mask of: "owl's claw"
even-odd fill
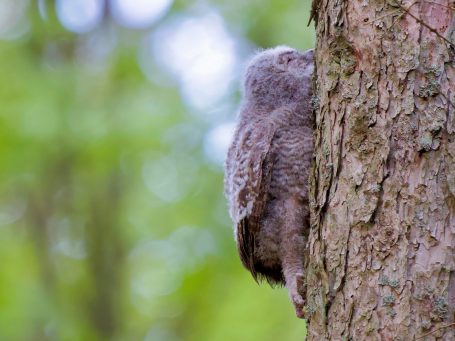
[[[305,302],[306,287],[304,279],[303,273],[297,273],[295,276],[295,284],[291,290],[290,294],[295,310],[297,318],[305,318],[306,315]]]
[[[297,317],[302,319],[305,318],[306,313],[305,306],[305,302],[303,298],[299,295],[293,295],[292,300],[294,305],[295,311]]]

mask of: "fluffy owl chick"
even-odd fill
[[[313,124],[311,102],[312,93],[313,49],[303,53],[288,47],[281,46],[258,53],[250,62],[244,78],[243,101],[240,111],[238,125],[226,159],[225,170],[225,194],[229,202],[231,217],[234,223],[234,231],[240,257],[243,264],[251,273],[256,280],[265,278],[270,284],[284,284],[287,288],[298,317],[303,317],[304,298],[303,259],[309,227],[308,186],[307,182],[313,149]]]

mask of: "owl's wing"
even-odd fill
[[[260,222],[265,208],[273,163],[274,156],[271,150],[272,141],[276,131],[276,126],[271,122],[262,121],[261,124],[249,124],[241,128],[236,132],[233,143],[228,153],[226,168],[226,195],[230,201],[230,213],[236,228],[235,234],[237,239],[237,244],[241,260],[244,265],[252,274],[255,279],[257,278],[254,263],[254,253],[255,237],[260,227]]]

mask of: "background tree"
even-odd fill
[[[308,340],[411,340],[430,333],[426,340],[455,340],[454,327],[440,328],[454,322],[455,292],[455,119],[454,3],[446,0],[426,1],[342,1],[322,0],[314,4],[317,9],[317,70],[316,157],[312,187],[312,229],[310,237],[307,299],[309,313]]]

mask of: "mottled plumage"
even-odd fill
[[[308,189],[307,181],[313,150],[313,145],[311,97],[311,78],[313,70],[313,50],[302,53],[287,47],[281,46],[276,48],[263,51],[254,57],[247,68],[244,80],[243,102],[241,106],[238,125],[226,159],[225,172],[225,194],[229,201],[230,215],[233,221],[238,250],[243,264],[252,274],[255,279],[265,278],[269,283],[286,284],[298,316],[303,317],[304,294],[303,283],[303,258],[309,226]]]

